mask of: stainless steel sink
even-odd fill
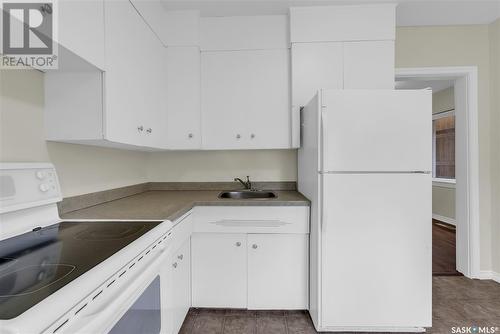
[[[219,198],[240,199],[264,199],[277,198],[277,195],[273,192],[269,191],[257,190],[244,190],[240,191],[226,191],[222,192],[219,194]]]

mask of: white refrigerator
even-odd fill
[[[301,124],[302,141],[298,156],[298,190],[311,199],[311,230],[310,313],[317,331],[331,331],[417,332],[431,326],[432,314],[432,230],[431,221],[432,181],[431,177],[432,159],[432,109],[431,90],[321,90],[302,111]]]

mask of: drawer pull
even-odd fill
[[[216,225],[230,227],[264,227],[264,228],[268,227],[270,228],[284,226],[292,223],[275,220],[227,220],[222,220],[211,222],[209,223]]]

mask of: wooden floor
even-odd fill
[[[433,219],[432,236],[432,270],[434,276],[447,276],[462,275],[456,271],[456,233],[452,226],[443,223]]]
[[[457,333],[457,327],[464,327],[469,328],[469,333],[479,333],[479,329],[474,330],[474,326],[490,327],[496,330],[482,333],[500,333],[500,284],[490,280],[472,280],[462,276],[443,276],[433,277],[432,328],[427,328],[427,333],[438,334],[444,334]],[[186,334],[317,334],[307,311],[259,311],[224,309],[199,309],[191,308],[179,333]]]

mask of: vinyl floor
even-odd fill
[[[472,280],[462,276],[434,276],[433,281],[433,326],[426,331],[430,333],[447,334],[457,332],[457,327],[471,327],[469,333],[479,333],[479,329],[475,332],[473,326],[491,327],[487,333],[500,333],[500,284],[490,280]],[[189,312],[180,331],[183,334],[303,334],[316,333],[307,311],[258,311],[227,309],[202,309],[192,308]]]

